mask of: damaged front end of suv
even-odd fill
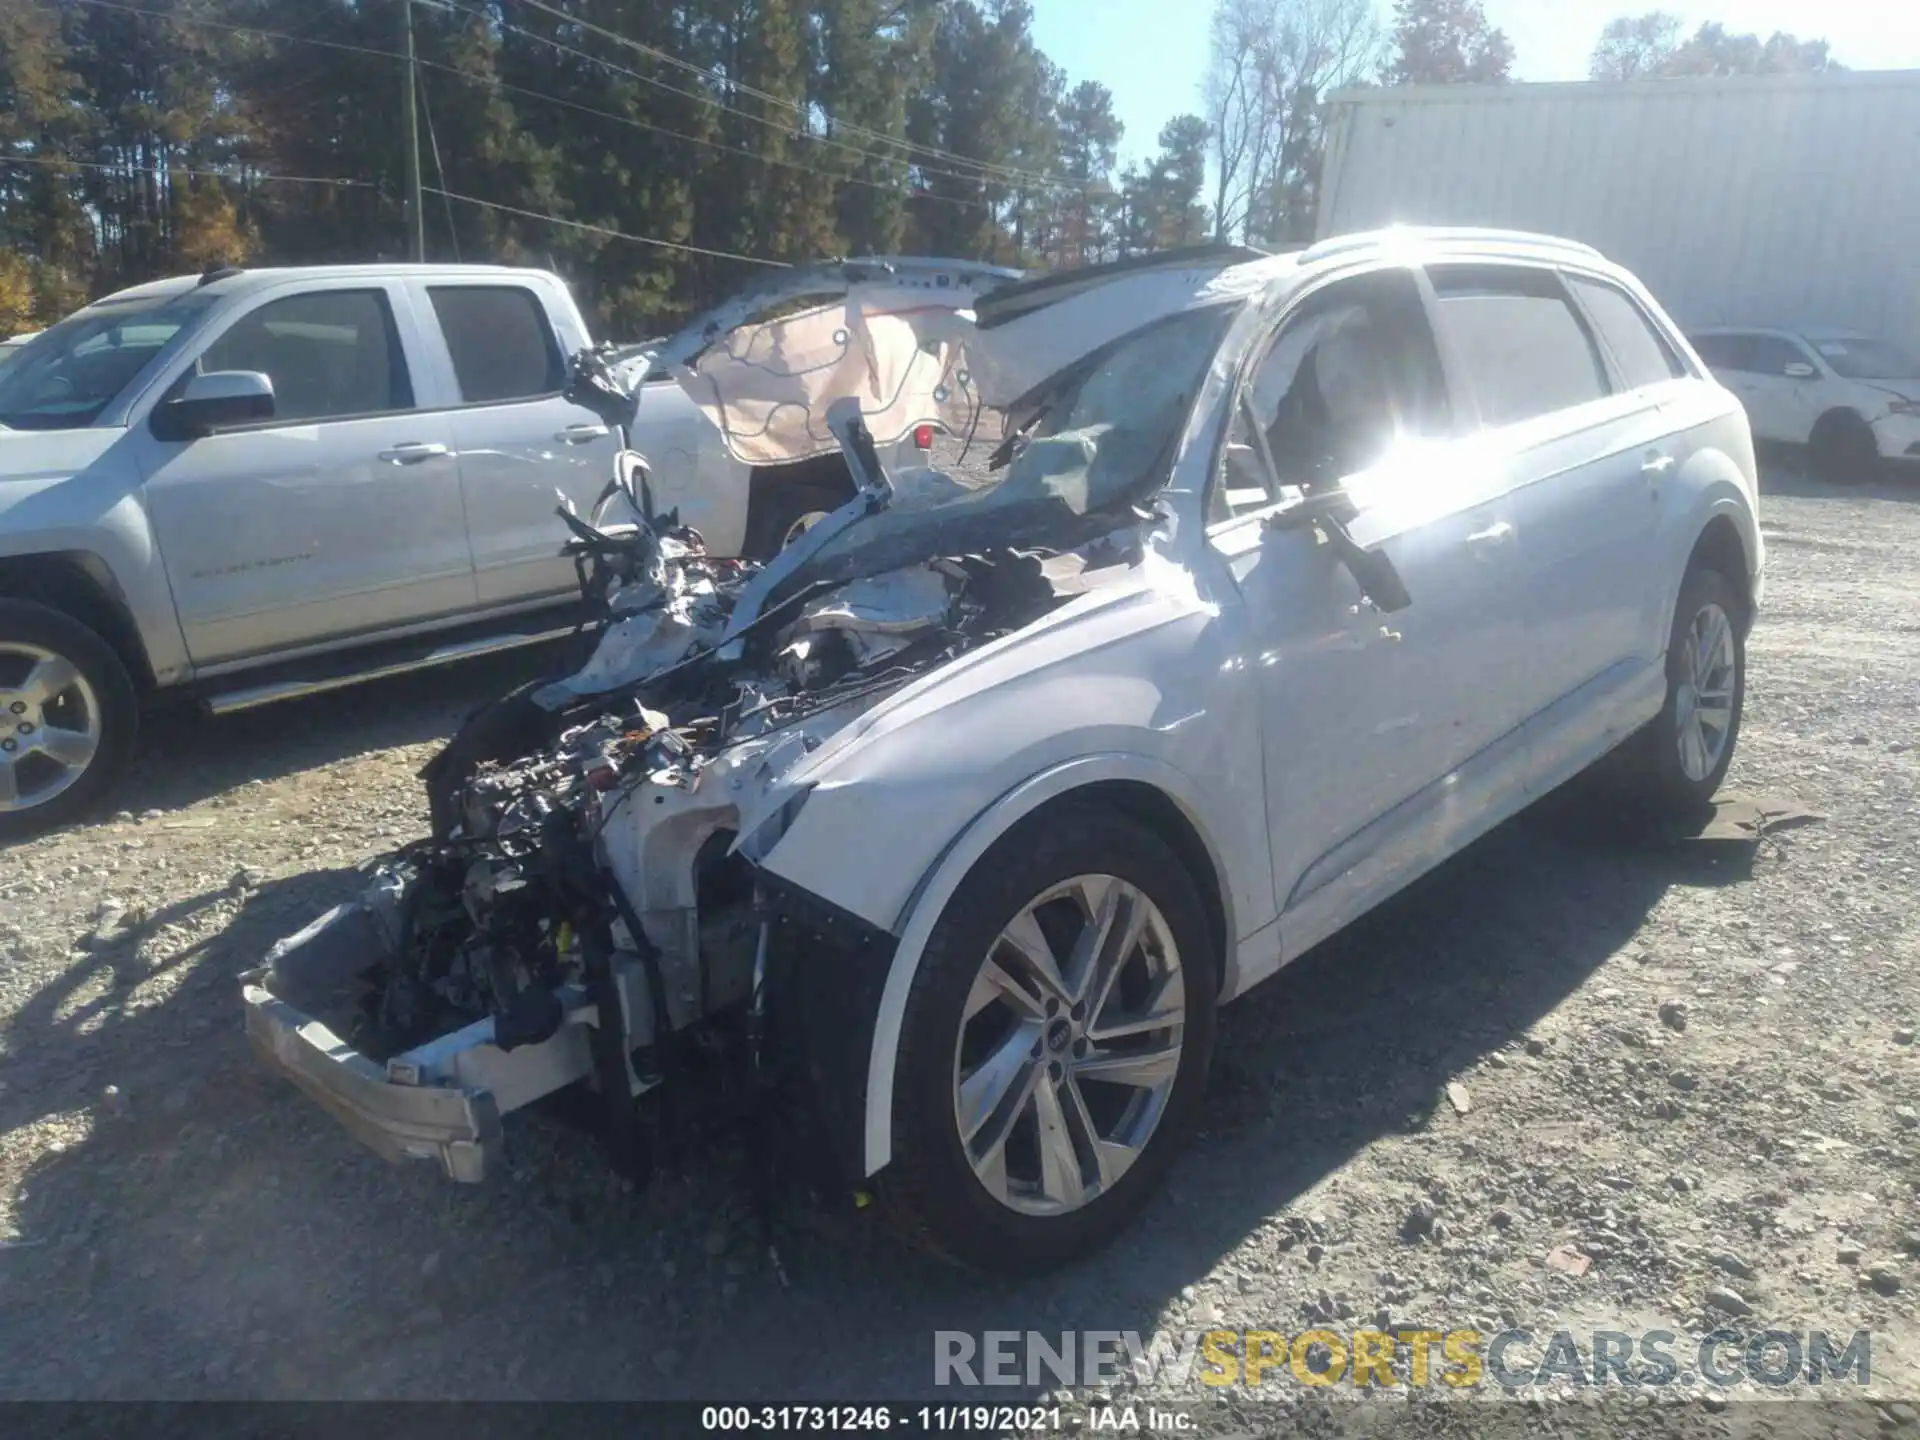
[[[793,286],[784,304],[746,306],[664,345],[668,365],[740,453],[796,459],[833,443],[846,454],[858,493],[765,565],[708,555],[698,535],[651,511],[643,476],[626,490],[634,517],[621,527],[571,520],[574,552],[602,610],[594,655],[576,673],[530,686],[477,714],[426,771],[436,833],[384,859],[365,893],[282,942],[243,982],[249,1032],[259,1052],[383,1156],[436,1162],[453,1179],[476,1182],[498,1167],[505,1114],[571,1085],[590,1091],[613,1164],[636,1179],[649,1168],[649,1107],[670,1111],[721,1091],[806,1112],[836,1173],[855,1184],[874,1167],[869,1079],[876,1016],[890,982],[905,876],[939,857],[1007,779],[963,758],[1004,705],[1023,705],[1010,680],[1171,614],[1100,620],[1142,592],[1186,589],[1179,615],[1200,613],[1187,573],[1154,553],[1157,495],[1235,310],[1232,294],[1201,303],[1235,256],[1190,262],[1145,314],[1116,309],[1065,337],[1036,312],[1062,294],[974,274],[971,293],[913,306],[906,267],[841,274],[823,298],[817,276]],[[956,463],[888,473],[876,444],[929,420],[958,437]],[[878,853],[874,839],[914,820],[925,858]],[[905,756],[939,783],[895,783]],[[1006,775],[1031,763],[1009,738]],[[1078,616],[1086,637],[1048,634]]]

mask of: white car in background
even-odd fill
[[[1715,328],[1691,336],[1696,350],[1719,380],[1738,395],[1747,411],[1755,441],[1808,446],[1823,475],[1838,479],[1860,478],[1883,460],[1920,461],[1920,355],[1884,339],[1833,329],[1780,330]]]

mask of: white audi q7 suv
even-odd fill
[[[398,853],[364,900],[318,919],[244,980],[249,1027],[260,1050],[377,1149],[477,1181],[497,1166],[504,1112],[575,1081],[598,1090],[615,1163],[637,1165],[636,1103],[656,1089],[697,1099],[686,1040],[739,1057],[763,1103],[809,1116],[850,1183],[873,1190],[928,1247],[977,1266],[1032,1272],[1098,1247],[1143,1206],[1196,1120],[1219,1008],[1544,794],[1602,760],[1618,772],[1608,795],[1666,811],[1706,806],[1734,757],[1763,562],[1752,443],[1743,413],[1636,279],[1582,245],[1507,232],[1395,231],[1327,241],[1295,255],[1204,249],[1001,286],[964,313],[842,287],[666,357],[704,385],[705,408],[764,448],[838,444],[862,488],[762,569],[713,559],[664,520],[607,543],[609,619],[591,664],[485,711],[428,771],[437,833]],[[964,463],[888,474],[861,427],[879,403],[984,439]],[[345,978],[367,983],[353,1046],[311,1010]]]

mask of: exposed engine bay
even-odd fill
[[[750,1000],[761,915],[755,906],[752,860],[780,819],[755,807],[769,776],[823,744],[889,692],[1052,609],[1089,562],[1088,554],[1016,550],[958,555],[788,597],[750,624],[731,624],[763,571],[748,562],[711,560],[693,535],[665,536],[662,583],[615,582],[611,615],[593,657],[580,672],[523,696],[520,706],[547,707],[554,740],[521,757],[466,764],[456,743],[427,778],[449,783],[445,833],[399,858],[381,888],[398,896],[397,953],[369,976],[362,1049],[394,1054],[487,1015],[502,1051],[551,1039],[564,1018],[555,990],[573,984],[594,995],[611,961],[639,963],[647,985],[632,1030],[637,1044],[697,1023]],[[649,673],[640,680],[617,680],[643,660]],[[1111,559],[1118,553],[1103,543],[1091,555]]]

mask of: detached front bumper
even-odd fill
[[[500,1109],[490,1090],[395,1083],[386,1067],[353,1049],[322,1022],[308,1016],[264,988],[264,971],[242,981],[247,1033],[258,1055],[326,1109],[358,1140],[390,1161],[436,1160],[450,1179],[470,1183],[482,1181],[499,1160],[503,1134]]]
[[[358,1140],[390,1161],[432,1161],[452,1180],[477,1184],[498,1168],[503,1150],[502,1116],[595,1074],[590,1030],[599,1023],[598,1011],[578,984],[557,989],[563,1019],[548,1039],[504,1050],[495,1044],[494,1018],[487,1016],[382,1062],[354,1050],[333,1028],[301,1007],[327,1008],[357,987],[360,973],[387,951],[386,930],[366,905],[347,904],[330,911],[272,948],[264,965],[241,976],[247,1035],[260,1058],[325,1108]],[[621,955],[613,965],[627,1035],[651,1033],[652,1017],[643,968],[636,958]],[[629,1084],[637,1095],[645,1086],[629,1065]]]

